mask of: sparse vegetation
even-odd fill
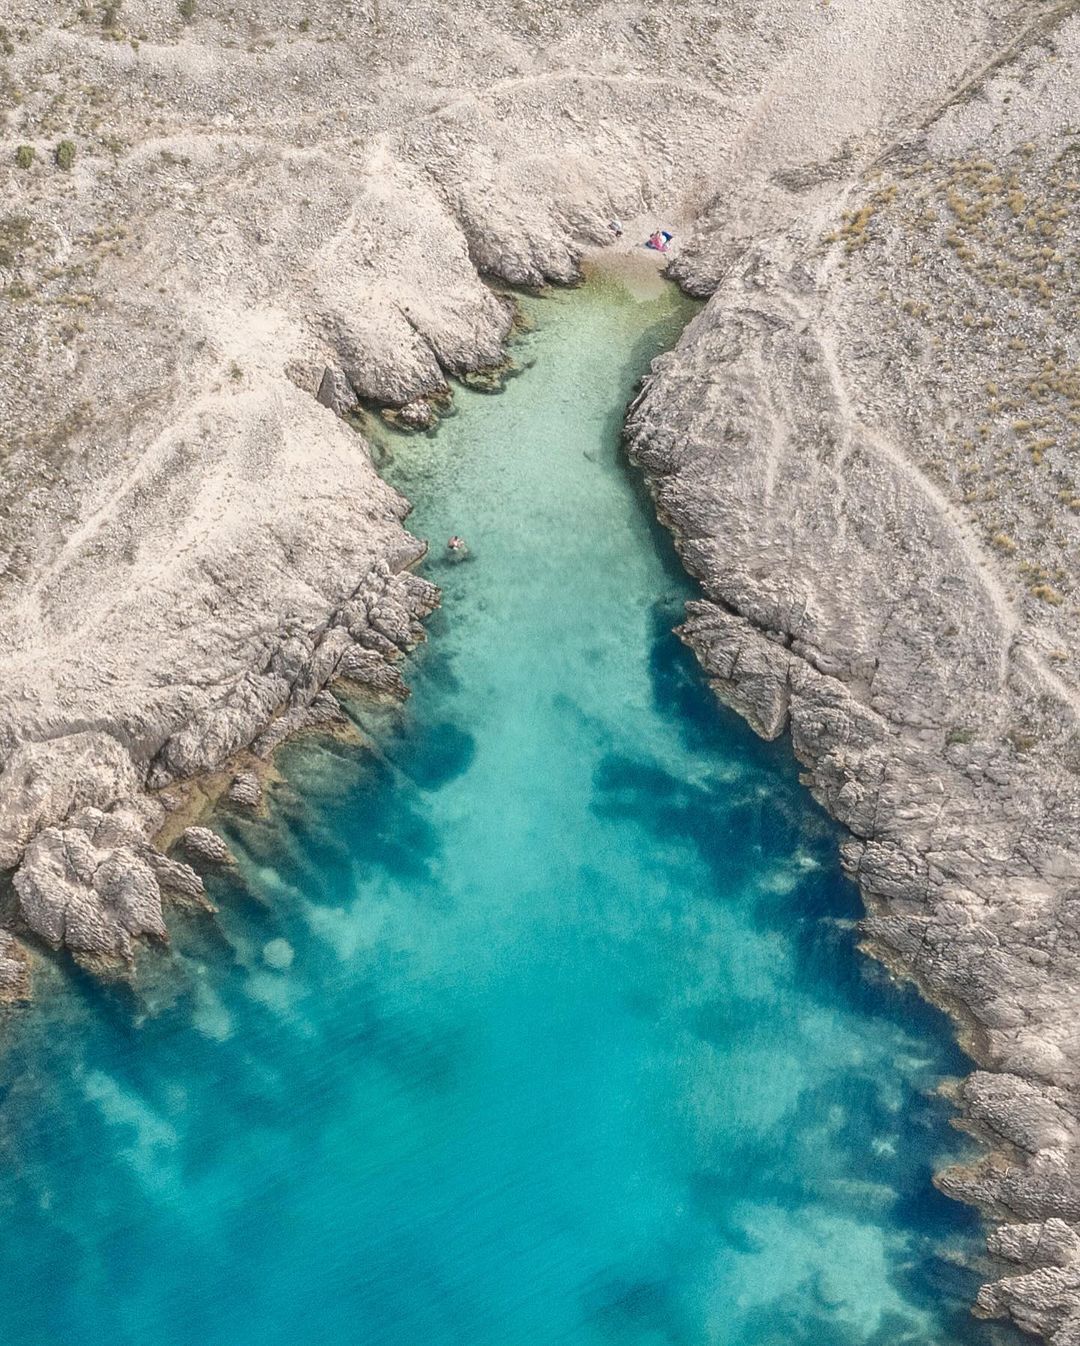
[[[843,212],[840,227],[826,237],[828,242],[843,241],[845,246],[845,252],[849,253],[865,245],[868,240],[868,227],[880,209],[889,204],[895,199],[898,189],[895,183],[876,193],[859,208]]]
[[[17,147],[15,154],[15,161],[17,166],[21,169],[29,169],[32,165],[36,156],[36,151],[32,145],[22,144]]]
[[[0,218],[0,268],[8,270],[13,269],[17,264],[23,251],[31,240],[31,222],[25,215],[14,213]]]
[[[842,242],[858,271],[863,293],[878,305],[873,321],[883,323],[928,370],[946,422],[940,435],[930,437],[916,420],[902,427],[911,442],[920,444],[918,465],[971,513],[992,550],[1012,563],[1019,592],[1053,608],[1073,604],[1080,549],[1074,519],[1080,512],[1080,482],[1073,476],[1080,457],[1080,367],[1073,354],[1074,315],[1080,294],[1079,177],[1074,150],[1066,146],[1055,163],[1036,162],[1021,149],[995,163],[980,157],[943,163],[928,159],[893,168],[897,187],[883,186],[847,215],[829,241]],[[927,256],[936,257],[936,275],[920,265]]]
[[[54,154],[56,164],[63,171],[68,172],[72,170],[76,157],[76,147],[73,141],[65,138],[57,144]]]
[[[196,0],[179,0],[178,7],[178,11],[181,18],[185,23],[190,23],[194,20],[197,10]]]

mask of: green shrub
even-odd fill
[[[182,19],[185,23],[189,23],[194,19],[196,12],[196,0],[179,0],[178,7],[178,11]]]
[[[27,216],[20,214],[10,214],[0,218],[0,268],[11,269],[16,267],[23,249],[31,242],[31,223]]]
[[[65,139],[58,143],[54,153],[55,161],[59,168],[66,172],[70,172],[74,164],[76,156],[76,145],[70,140]]]
[[[17,166],[21,169],[29,169],[35,160],[36,152],[33,146],[22,144],[17,147],[15,154],[15,159]]]

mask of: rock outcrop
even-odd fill
[[[20,745],[0,779],[11,859],[20,862],[14,877],[19,922],[30,933],[96,967],[130,966],[138,938],[167,939],[163,902],[169,897],[206,903],[202,881],[189,865],[163,856],[149,841],[165,812],[147,791],[221,768],[235,752],[246,747],[267,758],[284,738],[306,728],[337,728],[346,721],[335,698],[322,689],[340,675],[384,693],[402,685],[390,663],[422,638],[421,620],[438,602],[437,590],[428,581],[379,559],[360,586],[342,602],[322,629],[310,635],[298,631],[275,642],[261,668],[244,670],[232,686],[188,698],[189,714],[147,760],[103,731]],[[218,864],[230,859],[226,844],[205,828],[192,827],[182,835],[187,851]],[[245,772],[233,784],[231,796],[239,802],[258,803],[258,780]],[[402,534],[394,562],[401,567],[423,552]],[[21,985],[12,967],[4,978]]]
[[[188,865],[165,856],[149,843],[141,825],[124,811],[105,812],[88,807],[71,816],[64,825],[47,827],[30,842],[14,880],[21,916],[32,931],[56,949],[63,945],[78,957],[105,965],[130,963],[136,938],[163,940],[168,937],[161,903],[167,894],[192,902],[205,902],[203,883]]]
[[[107,809],[138,792],[139,778],[129,755],[115,738],[105,732],[76,732],[55,740],[21,742],[11,754],[0,777],[0,869],[14,868],[29,841],[44,827],[60,822],[81,807]]]
[[[234,778],[227,792],[227,797],[230,802],[241,807],[253,809],[259,807],[262,800],[262,787],[258,777],[251,771],[240,771]]]
[[[184,848],[191,856],[211,865],[226,865],[234,863],[234,858],[225,840],[210,828],[203,826],[189,826],[182,832],[181,841]]]

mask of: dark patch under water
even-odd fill
[[[941,1017],[855,952],[856,892],[838,876],[835,831],[800,788],[786,747],[763,744],[717,707],[671,631],[689,589],[618,456],[618,416],[650,354],[672,342],[687,311],[670,293],[644,302],[611,284],[538,302],[539,329],[525,340],[535,367],[496,399],[465,393],[437,437],[388,440],[385,470],[416,504],[413,530],[435,539],[430,570],[446,597],[410,673],[416,695],[398,712],[352,706],[373,750],[308,741],[287,747],[268,819],[220,818],[240,859],[239,873],[214,885],[221,918],[177,918],[174,954],[144,959],[138,996],[79,980],[12,1024],[13,1045],[0,1064],[0,1211],[6,1232],[0,1339],[16,1346],[309,1346],[338,1341],[373,1346],[926,1346],[990,1341],[966,1311],[977,1284],[980,1241],[976,1217],[935,1193],[931,1168],[958,1140],[935,1088],[943,1074],[965,1069]],[[453,531],[468,538],[474,559],[451,567],[438,554]]]

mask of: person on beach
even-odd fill
[[[666,253],[669,244],[673,237],[670,232],[657,229],[645,243],[646,247],[662,253]]]
[[[623,228],[620,221],[616,218],[612,218],[609,223],[608,227],[616,239],[621,238],[623,232]]]

